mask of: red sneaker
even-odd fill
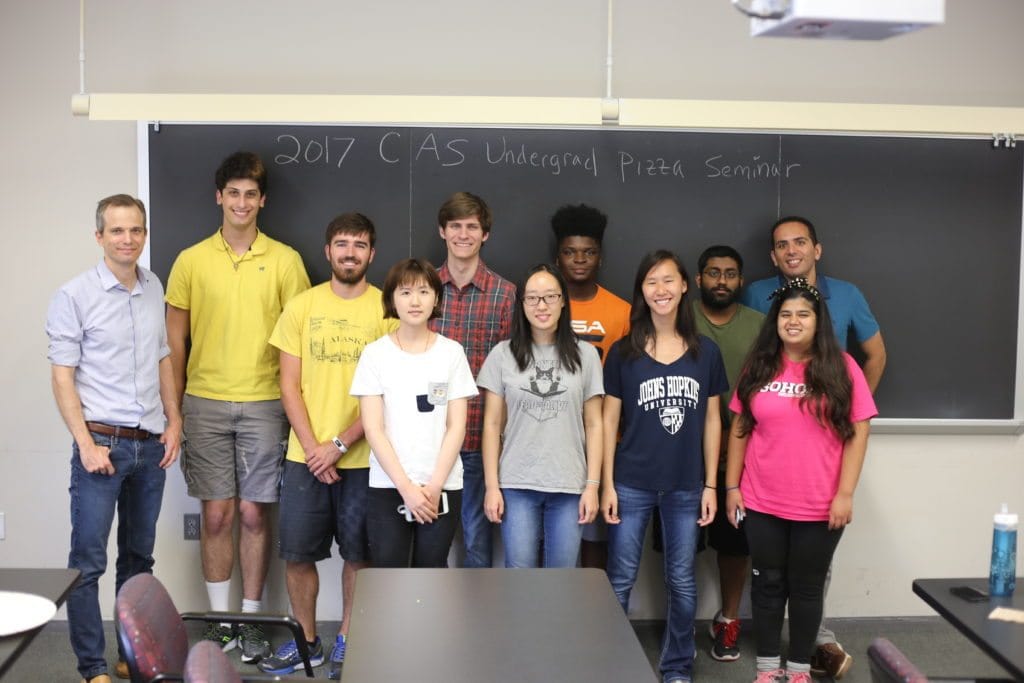
[[[739,660],[740,655],[738,640],[741,624],[739,618],[727,622],[719,620],[720,612],[712,621],[709,627],[709,633],[714,642],[710,651],[711,657],[717,661],[728,662]]]

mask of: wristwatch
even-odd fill
[[[333,443],[337,448],[341,454],[346,454],[348,450],[347,446],[339,437],[335,437],[331,439]]]

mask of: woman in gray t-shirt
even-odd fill
[[[501,524],[506,567],[575,567],[583,524],[591,522],[599,511],[598,493],[602,452],[601,404],[604,391],[600,358],[592,345],[580,341],[572,330],[565,281],[556,268],[543,263],[531,269],[521,284],[511,327],[511,338],[496,345],[487,357],[476,381],[484,393],[484,418],[482,450],[486,489],[484,508],[489,521]],[[543,563],[539,553],[543,545]]]

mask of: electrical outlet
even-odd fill
[[[184,513],[184,540],[200,540],[200,513]]]
[[[6,534],[5,513],[0,512],[0,541],[5,540]]]

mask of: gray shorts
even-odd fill
[[[288,423],[280,400],[233,402],[207,399],[185,394],[182,407],[185,443],[181,459],[181,465],[189,495],[200,500],[223,500],[233,498],[259,503],[273,503],[277,501],[281,469],[288,438]]]

